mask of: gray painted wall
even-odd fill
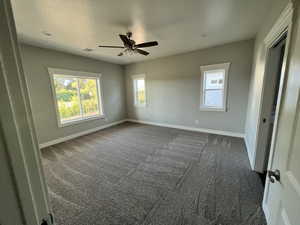
[[[113,64],[61,52],[21,44],[21,51],[31,102],[35,125],[40,144],[77,133],[129,117],[133,119],[199,128],[219,130],[243,134],[244,130],[247,105],[253,48],[253,40],[247,40],[192,52],[124,66]],[[66,69],[102,73],[102,84],[104,100],[103,104],[107,120],[100,119],[60,128],[58,127],[47,67],[52,67]],[[208,112],[199,110],[200,92],[200,66],[231,61],[228,86],[228,112]],[[146,73],[147,99],[147,108],[137,108],[133,106],[133,99],[131,75],[141,74]],[[125,93],[125,83],[127,91]],[[199,123],[195,124],[197,119]]]
[[[77,133],[119,120],[125,119],[126,115],[124,69],[122,66],[114,64],[56,51],[52,50],[44,49],[27,45],[21,45],[21,49],[22,59],[31,101],[33,115],[39,143],[43,143]],[[75,70],[90,72],[101,73],[102,86],[103,90],[103,105],[106,116],[106,120],[102,119],[94,120],[61,128],[58,127],[53,98],[52,95],[50,83],[50,78],[47,69],[49,67],[60,68],[64,69]]]
[[[253,65],[251,79],[250,84],[248,106],[246,123],[245,132],[245,138],[249,157],[252,168],[255,169],[255,161],[257,138],[257,134],[259,115],[260,105],[263,87],[263,80],[265,68],[265,61],[264,54],[265,56],[264,40],[266,36],[279,16],[281,12],[286,6],[290,0],[274,0],[272,3],[272,7],[269,12],[265,17],[264,21],[261,28],[256,37],[254,51]]]
[[[125,67],[127,94],[127,109],[128,117],[132,119],[168,124],[233,132],[240,133],[244,133],[245,120],[246,116],[248,97],[249,84],[253,57],[254,40],[247,40],[224,45],[174,56],[166,57],[140,63],[130,64]],[[200,94],[200,66],[225,62],[232,62],[229,73],[228,92],[228,112],[208,112],[199,110]],[[138,108],[133,105],[133,93],[131,75],[146,74],[147,104],[147,108]],[[195,124],[195,120],[199,120],[199,124]]]

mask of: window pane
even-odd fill
[[[224,85],[224,79],[225,71],[223,70],[218,70],[216,71],[206,71],[205,74],[205,89],[223,89]]]
[[[59,75],[54,75],[54,82],[56,97],[61,123],[64,123],[70,120],[75,120],[81,118],[80,107],[80,103],[78,93],[78,83],[76,78],[70,78]]]
[[[204,93],[204,105],[208,107],[222,108],[223,106],[223,90],[206,90]]]
[[[97,84],[97,80],[95,79],[79,79],[80,92],[82,108],[83,117],[88,117],[98,115],[100,114],[98,97]]]
[[[145,104],[145,80],[143,79],[139,79],[137,80],[136,81],[136,100],[138,104]]]

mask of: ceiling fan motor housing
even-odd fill
[[[130,31],[126,33],[127,37],[130,38],[132,37],[132,31],[131,33]]]

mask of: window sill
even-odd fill
[[[216,112],[227,112],[227,109],[225,108],[216,108],[204,107],[200,107],[200,111]]]
[[[74,125],[90,121],[100,119],[105,119],[105,116],[103,115],[98,115],[94,116],[88,117],[81,119],[71,120],[67,122],[63,123],[59,123],[58,125],[60,129],[61,128]]]
[[[146,108],[146,104],[141,105],[135,104],[134,107],[139,108]]]

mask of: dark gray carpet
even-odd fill
[[[130,123],[126,123],[47,148],[42,151],[43,161],[50,194],[50,199],[57,225],[264,225],[265,221],[261,207],[263,188],[258,175],[251,171],[242,139],[152,126]]]

